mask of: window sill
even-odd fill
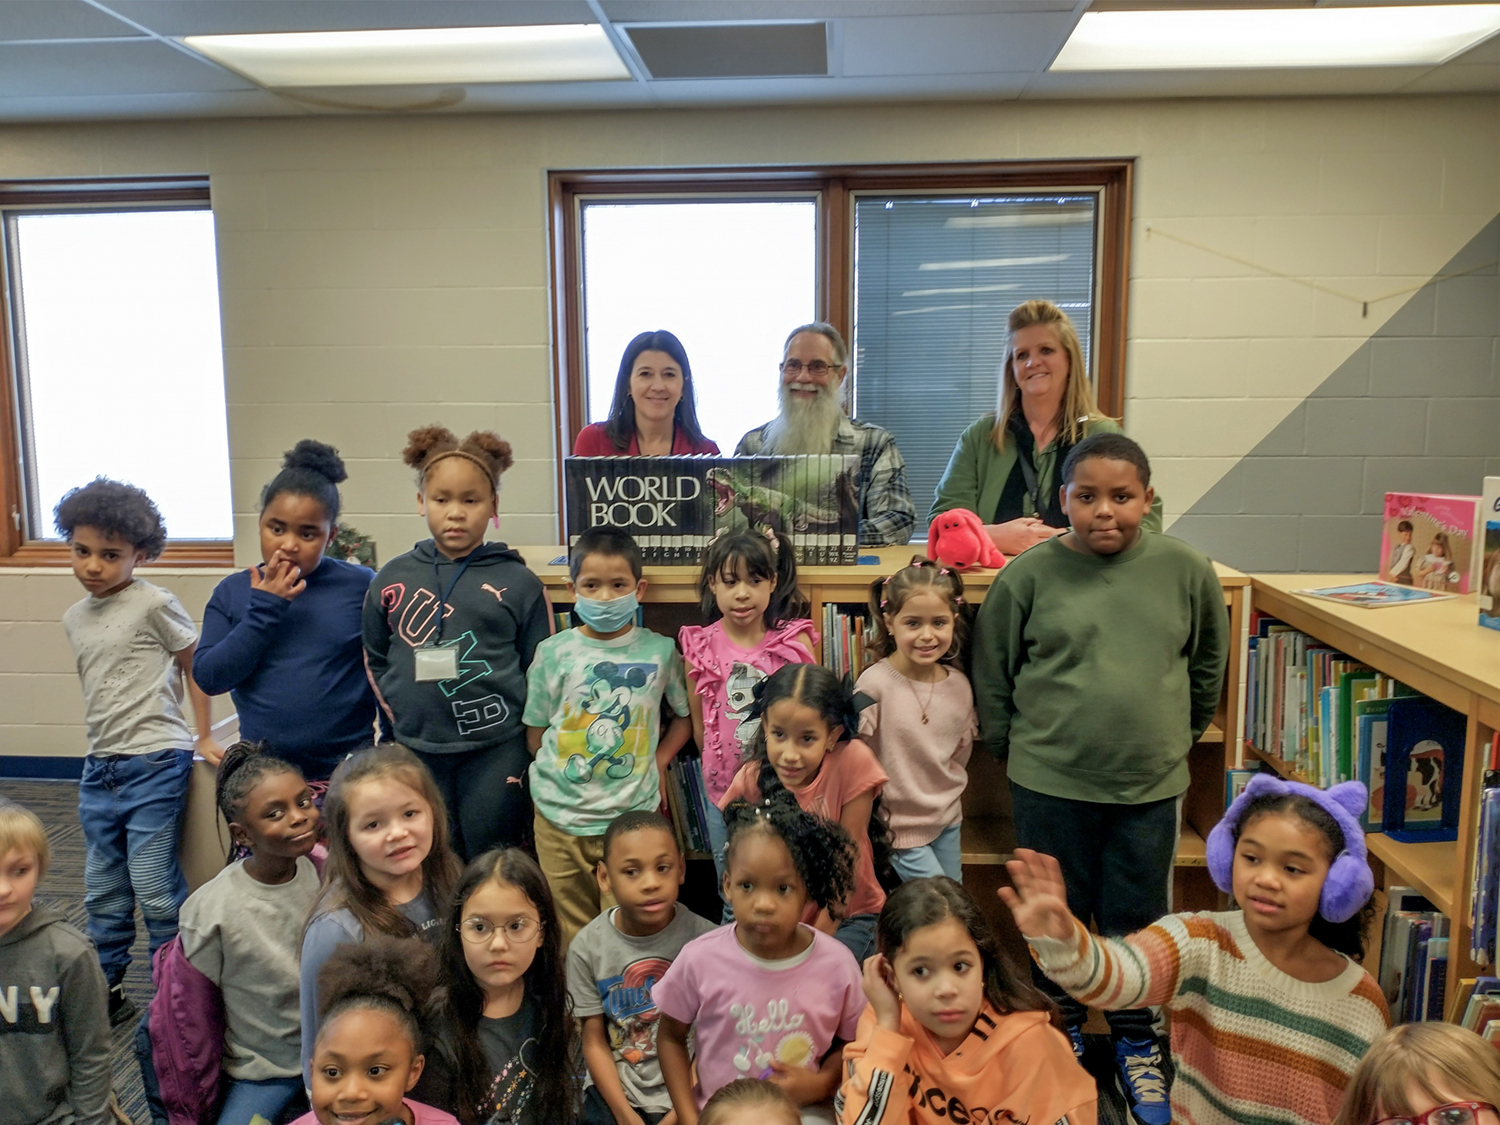
[[[234,568],[234,548],[231,542],[206,541],[170,543],[161,556],[146,565],[156,567],[199,568]],[[67,567],[71,565],[69,549],[63,544],[30,543],[20,546],[13,554],[0,556],[0,567]]]

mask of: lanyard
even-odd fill
[[[438,607],[437,630],[429,645],[441,644],[448,599],[454,591],[458,582],[474,557],[472,553],[456,564],[455,572],[446,590],[442,589],[439,573],[436,552],[433,559],[435,587],[437,587],[439,603]]]

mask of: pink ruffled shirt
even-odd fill
[[[755,685],[786,664],[814,662],[811,652],[797,639],[806,636],[808,646],[815,645],[820,636],[810,620],[797,618],[769,631],[755,649],[740,648],[728,639],[721,620],[706,626],[684,626],[678,638],[695,689],[702,701],[705,746],[701,748],[704,780],[709,799],[718,805],[740,766],[743,748],[749,744],[760,723],[748,716]]]

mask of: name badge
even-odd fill
[[[415,681],[420,682],[434,682],[458,678],[457,647],[423,647],[415,650]]]

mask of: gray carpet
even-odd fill
[[[85,847],[77,813],[78,791],[77,782],[0,779],[0,794],[27,807],[39,817],[46,826],[52,850],[52,863],[38,890],[37,899],[64,912],[79,930],[86,932],[83,879]],[[115,1030],[113,1055],[114,1089],[123,1110],[139,1125],[150,1125],[133,1044],[134,1020]],[[137,939],[124,983],[125,991],[143,1012],[152,995],[145,926],[137,915]]]

